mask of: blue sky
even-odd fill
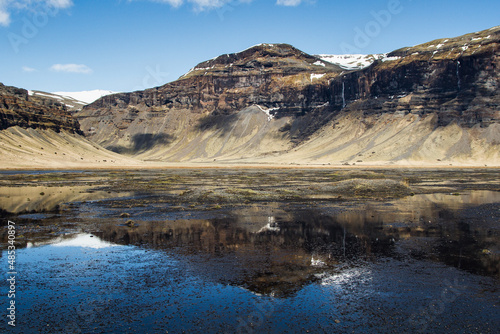
[[[452,37],[499,25],[500,1],[425,0],[366,0],[352,1],[320,0],[108,0],[94,1],[65,0],[0,0],[0,82],[22,88],[49,91],[76,91],[98,89],[129,91],[158,86],[176,79],[200,62],[225,53],[237,52],[259,43],[289,43],[309,54],[382,53],[444,37]]]

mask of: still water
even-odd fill
[[[497,333],[500,328],[500,225],[500,196],[494,176],[478,183],[443,181],[443,175],[413,181],[411,195],[394,198],[376,194],[371,197],[324,196],[308,196],[307,200],[245,197],[245,202],[201,199],[173,200],[188,190],[194,192],[202,183],[224,188],[223,172],[213,171],[204,176],[203,181],[184,180],[185,172],[179,172],[180,178],[157,179],[158,174],[135,173],[130,186],[121,181],[114,186],[109,174],[37,179],[36,185],[27,176],[12,177],[0,188],[2,219],[16,222],[18,249],[16,255],[16,328],[9,326],[3,315],[2,328],[15,333],[387,333]],[[326,172],[316,172],[313,180],[307,172],[293,180],[293,187],[325,187]],[[2,231],[2,271],[7,270],[7,228]],[[252,180],[256,175],[249,171],[254,192],[265,185]],[[3,311],[9,304],[6,292],[0,298]],[[0,288],[8,292],[7,280],[2,280]],[[278,180],[291,172],[275,172]],[[469,175],[460,175],[460,181]]]

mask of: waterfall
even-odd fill
[[[345,108],[346,107],[345,96],[345,84],[346,83],[342,82],[342,96],[343,104],[342,108]]]
[[[457,61],[456,76],[457,74],[457,82],[458,90],[462,89],[461,88],[461,83],[459,70],[460,68],[460,61]]]

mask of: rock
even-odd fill
[[[500,28],[495,28],[455,38],[438,40],[413,47],[396,50],[364,69],[349,71],[305,53],[287,44],[262,44],[238,53],[223,55],[195,66],[191,71],[177,80],[159,87],[130,93],[123,93],[106,96],[85,107],[75,114],[87,135],[94,141],[114,151],[134,155],[163,150],[154,157],[172,161],[179,161],[202,158],[211,162],[223,152],[226,143],[241,139],[241,145],[225,149],[229,151],[239,151],[242,157],[250,152],[256,156],[284,152],[305,143],[329,124],[337,131],[338,122],[351,115],[361,127],[359,131],[367,131],[376,126],[382,117],[390,115],[386,123],[407,118],[406,122],[425,122],[426,126],[437,130],[453,123],[463,129],[472,129],[472,135],[479,133],[478,140],[486,140],[488,145],[498,145],[497,130],[500,117],[500,59],[499,54]],[[259,111],[246,109],[257,106],[266,115],[252,131],[261,135],[251,138],[245,135],[245,124],[254,124]],[[455,155],[469,154],[474,145],[468,145],[465,134],[461,143],[451,148],[460,150]],[[219,142],[200,142],[205,134],[218,132]],[[266,133],[280,143],[277,148],[269,145],[270,140],[263,139]],[[406,159],[414,153],[410,151],[396,155],[390,159]],[[413,142],[404,143],[409,147],[421,144],[425,139],[415,138]],[[266,120],[279,126],[266,128]],[[193,152],[194,147],[201,150],[196,156]],[[204,147],[211,147],[214,151],[203,151]],[[252,145],[244,144],[251,139]],[[375,141],[377,134],[371,134]]]
[[[65,106],[51,99],[45,99],[41,97],[34,97],[29,95],[27,90],[14,87],[6,86],[0,83],[0,130],[15,126],[23,128],[44,129],[50,129],[59,132],[63,130],[73,133],[82,134],[79,123],[72,116]]]

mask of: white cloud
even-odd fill
[[[73,0],[0,0],[0,25],[4,26],[8,26],[11,22],[10,13],[12,9],[30,11],[36,11],[40,10],[43,6],[51,8],[64,9],[71,7],[73,4]],[[181,1],[183,0],[176,0]]]
[[[23,72],[31,73],[32,72],[36,72],[37,70],[33,68],[27,66],[23,66],[22,68]]]
[[[182,5],[183,4],[183,0],[152,0],[156,2],[171,4],[170,5],[174,7],[178,7]]]
[[[0,25],[4,26],[8,26],[10,23],[10,17],[9,13],[4,10],[5,9],[0,8]]]
[[[81,64],[53,64],[55,65],[51,66],[50,70],[58,72],[76,73],[85,74],[89,74],[93,72],[88,66]]]
[[[4,26],[8,26],[10,23],[10,16],[8,11],[7,10],[7,5],[9,1],[10,0],[0,0],[0,25]]]
[[[169,4],[173,7],[177,8],[185,4],[185,3],[189,3],[193,5],[194,9],[198,11],[202,11],[207,10],[219,8],[225,6],[226,4],[249,3],[254,0],[148,0],[153,2]],[[131,1],[138,1],[136,0],[128,0]]]
[[[71,7],[73,4],[72,0],[48,0],[46,1],[48,5],[56,8],[60,8],[62,9]]]
[[[277,0],[277,5],[290,6],[297,6],[301,4],[302,0]]]
[[[197,10],[204,10],[222,7],[223,6],[228,3],[232,1],[230,0],[187,0],[194,5]]]

